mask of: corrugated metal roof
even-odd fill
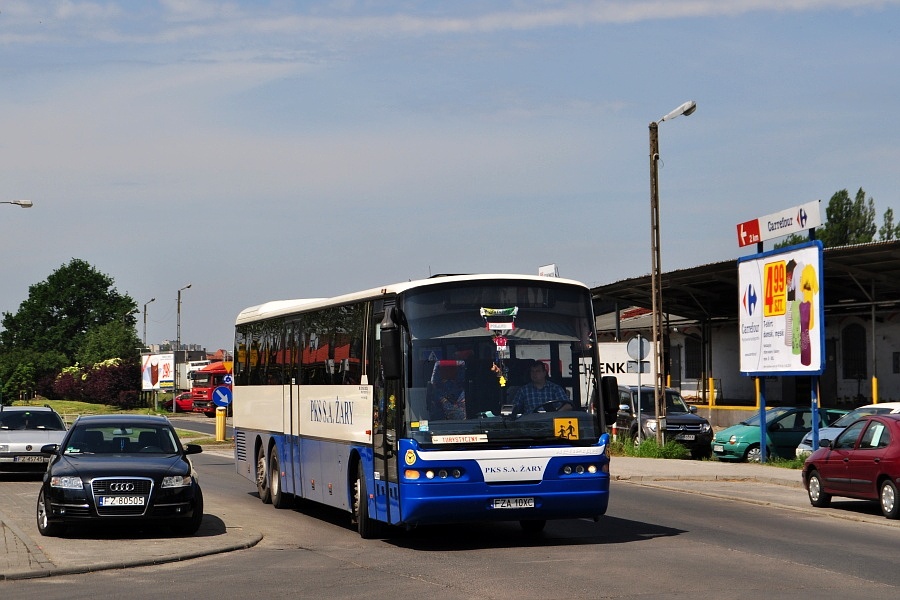
[[[825,248],[823,257],[824,271],[823,291],[826,311],[830,314],[869,314],[873,306],[879,311],[900,309],[900,241],[889,241],[839,247]],[[694,320],[737,320],[739,303],[737,259],[733,259],[665,273],[661,275],[663,311]],[[650,274],[592,288],[596,314],[600,315],[632,307],[652,308]]]

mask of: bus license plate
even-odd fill
[[[144,506],[144,496],[102,496],[99,498],[100,502],[100,506]]]
[[[511,509],[530,508],[534,508],[534,498],[498,498],[493,500],[493,508],[498,509]]]

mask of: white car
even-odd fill
[[[819,429],[819,443],[823,440],[832,440],[849,425],[855,421],[867,415],[878,414],[889,414],[900,413],[900,402],[886,402],[884,403],[872,404],[863,406],[855,409],[845,415],[833,423],[831,427],[823,428]],[[812,446],[812,430],[803,437],[795,452],[796,456],[799,458],[807,456],[815,450]]]
[[[49,457],[41,453],[40,448],[46,444],[60,444],[66,433],[66,424],[57,412],[47,406],[0,406],[0,472],[19,473],[27,472],[38,473],[45,471]]]

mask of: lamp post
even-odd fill
[[[21,200],[4,201],[0,201],[0,203],[6,204],[17,205],[23,208],[31,208],[33,205],[33,201],[25,199],[19,199]]]
[[[664,434],[666,427],[665,377],[662,343],[662,307],[660,249],[658,167],[659,155],[658,132],[658,124],[681,115],[688,116],[696,110],[696,102],[688,101],[649,125],[651,209],[651,283],[652,305],[652,347],[656,353],[655,364],[655,403],[657,422],[657,443],[661,446],[664,442]]]
[[[23,208],[30,208],[33,206],[33,202],[31,200],[21,199],[20,200],[4,201],[0,201],[0,204],[6,204],[15,205],[19,206]],[[2,395],[2,385],[0,385],[0,406],[4,405],[3,404]]]
[[[172,408],[174,413],[176,410],[176,404],[174,399],[177,394],[177,386],[180,380],[180,373],[179,362],[177,358],[177,353],[181,348],[181,292],[190,288],[192,284],[188,284],[178,290],[177,297],[177,326],[176,345],[175,364],[175,382],[173,386],[173,397]]]
[[[147,306],[151,303],[155,301],[155,298],[151,298],[148,302],[143,305],[143,344],[144,348],[147,348]]]

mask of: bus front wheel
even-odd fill
[[[279,462],[276,452],[272,454],[271,460],[271,464],[269,472],[269,485],[271,501],[274,507],[278,509],[286,508],[288,506],[287,495],[283,490],[282,486]]]
[[[267,478],[267,465],[264,448],[261,445],[258,450],[256,464],[256,480],[258,493],[260,498],[263,503],[267,504],[271,503],[271,494]]]
[[[354,505],[354,515],[356,519],[358,532],[363,539],[370,539],[383,537],[384,532],[384,528],[383,524],[369,517],[368,508],[368,493],[362,464],[358,465],[358,476],[355,484]]]

